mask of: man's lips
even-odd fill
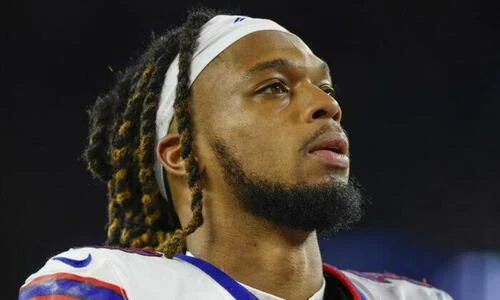
[[[323,162],[328,165],[340,168],[349,168],[350,160],[348,154],[348,143],[347,139],[338,134],[334,134],[330,133],[319,137],[319,138],[312,143],[308,151],[309,154],[313,155],[318,158]]]
[[[312,152],[310,152],[310,154],[315,156],[322,160],[325,164],[340,168],[348,168],[350,163],[349,157],[345,154],[341,154],[327,150],[316,150]]]

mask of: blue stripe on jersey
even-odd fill
[[[21,290],[19,295],[18,300],[27,300],[37,296],[60,295],[70,296],[82,299],[98,299],[121,300],[125,299],[123,296],[110,289],[103,287],[95,286],[91,284],[75,280],[65,279],[57,279],[53,280],[45,281],[39,284],[34,285]]]
[[[203,260],[193,257],[188,256],[181,254],[176,254],[175,257],[196,266],[212,278],[231,294],[234,298],[240,300],[240,299],[245,300],[249,299],[254,300],[258,298],[233,279],[213,265]]]
[[[367,300],[366,296],[362,293],[362,292],[357,286],[353,284],[359,294],[359,295],[361,299],[362,300]]]

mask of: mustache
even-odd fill
[[[301,152],[305,151],[306,148],[318,138],[322,135],[328,132],[334,132],[337,134],[346,136],[347,140],[349,140],[348,134],[346,130],[340,125],[336,123],[331,123],[333,124],[324,124],[305,141],[300,149]]]

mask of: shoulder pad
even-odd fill
[[[366,272],[362,272],[351,270],[343,270],[342,272],[350,279],[353,284],[365,294],[370,296],[366,299],[395,299],[448,300],[452,300],[451,296],[445,292],[432,286],[423,278],[421,281],[387,272],[382,273]]]

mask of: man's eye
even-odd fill
[[[288,88],[281,82],[275,82],[273,83],[268,85],[259,90],[259,93],[268,94],[279,94],[286,93],[288,92]]]
[[[334,98],[336,97],[335,90],[333,87],[325,86],[327,87],[321,87],[321,88],[325,93]]]

